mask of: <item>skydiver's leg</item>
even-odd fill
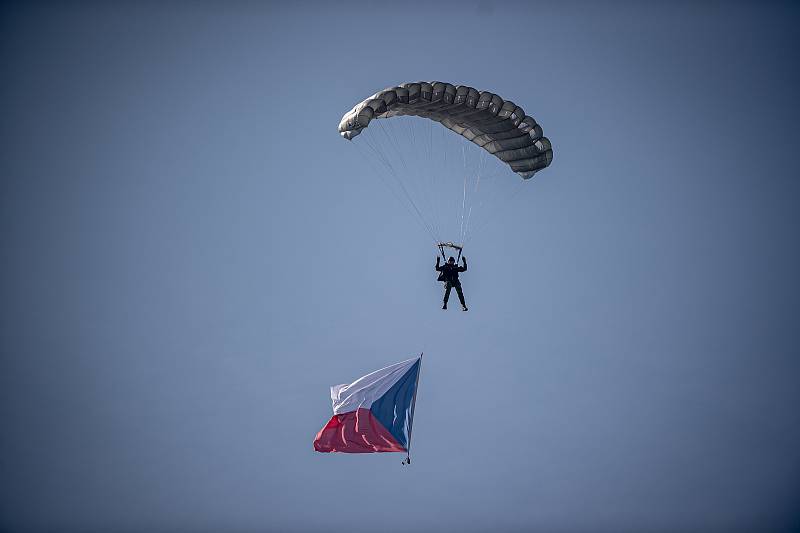
[[[460,283],[456,285],[455,284],[456,291],[463,309],[465,312],[467,309],[461,285]]]
[[[445,290],[443,304],[443,309],[446,309],[450,294],[452,286],[451,283],[447,282],[446,284],[445,282]]]

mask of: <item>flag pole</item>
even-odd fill
[[[419,368],[417,374],[414,393],[412,400],[410,419],[409,430],[409,436],[407,450],[407,455],[406,459],[401,463],[404,465],[409,464],[410,466],[411,461],[410,457],[411,441],[413,429],[413,419],[415,412],[415,407],[418,388],[419,378],[421,373],[422,357],[424,352],[421,352],[419,358]]]

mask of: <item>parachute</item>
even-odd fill
[[[356,105],[342,117],[338,129],[343,138],[350,140],[376,127],[368,128],[374,120],[398,117],[392,120],[379,120],[379,130],[364,136],[366,145],[371,152],[366,158],[395,181],[393,190],[407,201],[411,211],[432,237],[437,247],[454,239],[457,230],[459,249],[471,236],[473,214],[488,204],[503,205],[496,200],[509,196],[502,193],[511,185],[506,178],[493,179],[516,172],[525,181],[551,164],[553,150],[540,125],[519,106],[489,91],[480,92],[471,87],[440,82],[417,82],[402,84],[378,92]],[[435,122],[473,143],[458,142],[459,137],[445,138],[442,127],[438,136],[432,129]],[[446,229],[444,221],[454,218],[457,224]],[[446,230],[449,241],[444,240]]]

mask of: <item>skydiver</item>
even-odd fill
[[[458,296],[462,307],[462,311],[467,311],[468,309],[466,305],[458,273],[467,271],[467,265],[465,257],[462,257],[463,266],[458,266],[453,256],[449,257],[448,262],[440,267],[440,257],[437,256],[435,269],[440,273],[438,280],[444,282],[445,288],[443,304],[442,309],[447,309],[447,304],[450,294],[452,288],[455,287]]]

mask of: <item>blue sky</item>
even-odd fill
[[[305,531],[318,529],[615,531],[790,530],[799,526],[800,432],[797,348],[798,244],[798,9],[789,3],[413,4],[377,6],[348,4],[4,4],[0,12],[0,175],[0,292],[0,529],[12,531]],[[556,157],[465,251],[471,266],[462,279],[471,311],[442,311],[430,239],[336,130],[341,115],[371,93],[399,82],[436,79],[490,90],[518,103],[542,124]],[[414,463],[404,469],[400,455],[315,455],[310,441],[330,416],[329,387],[425,351],[414,429]]]

